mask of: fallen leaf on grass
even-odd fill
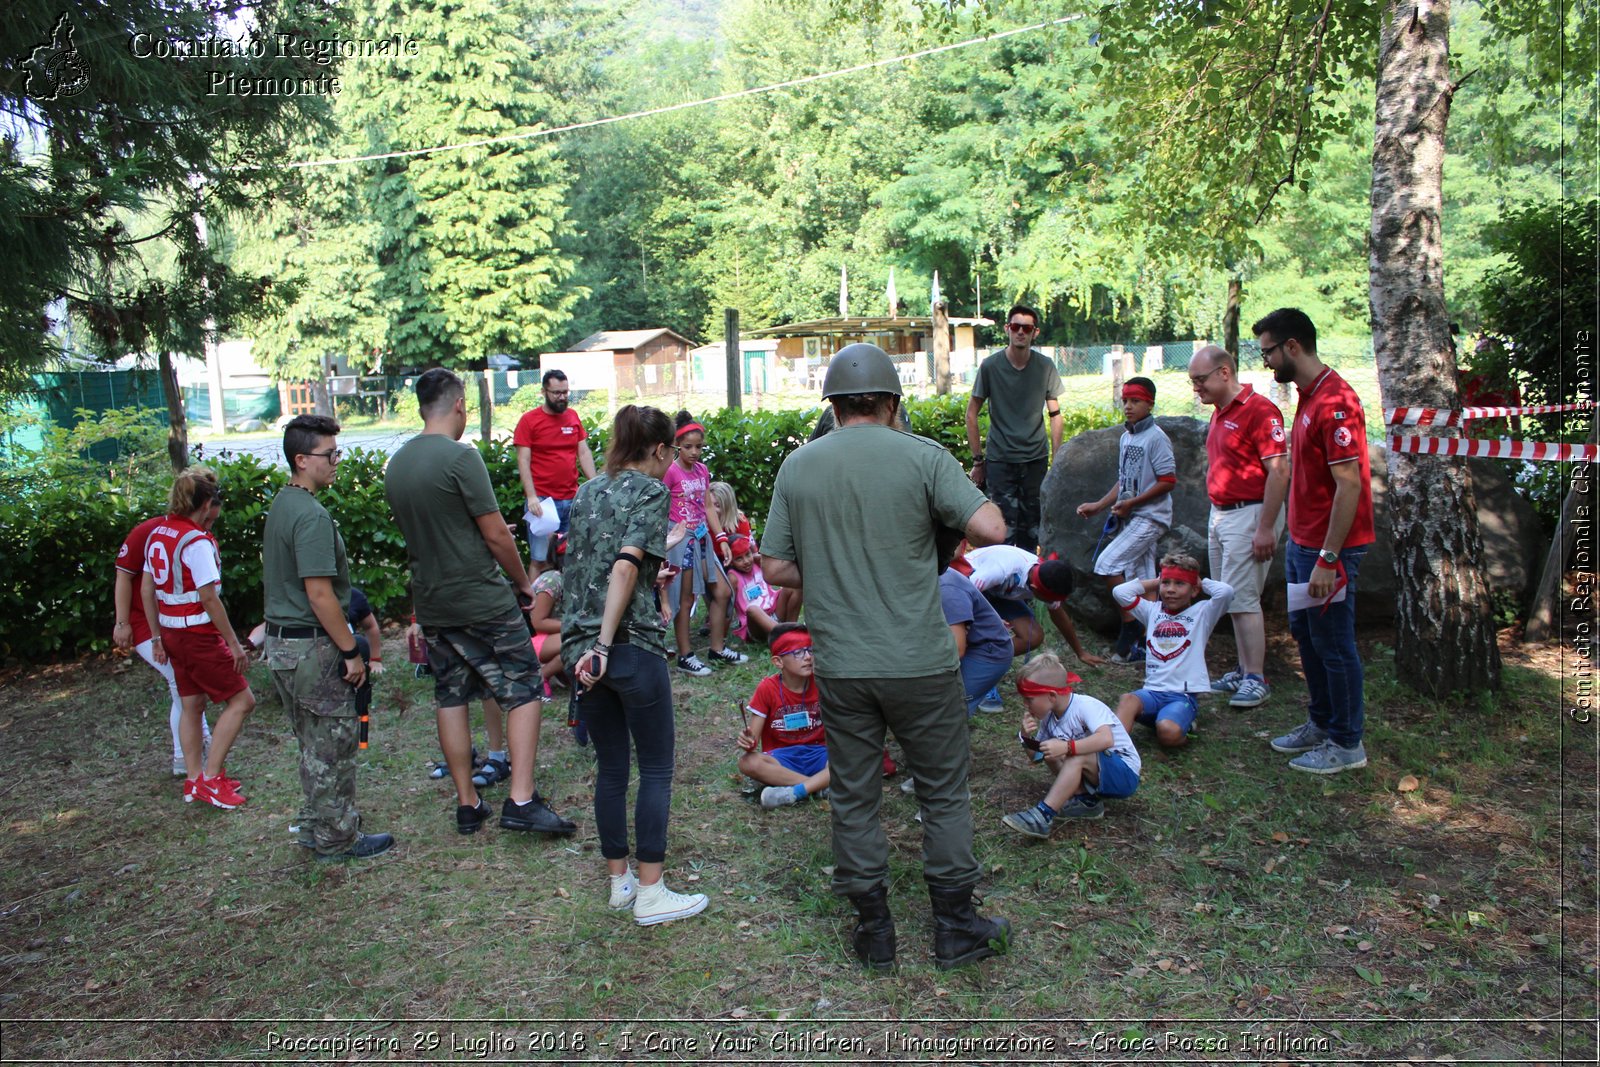
[[[1142,965],[1137,965],[1126,971],[1124,977],[1137,979],[1147,976],[1150,972],[1149,968]]]
[[[1278,859],[1275,857],[1266,862],[1263,867],[1263,872],[1270,875],[1275,869],[1278,863]]]
[[[1413,775],[1407,774],[1400,779],[1396,789],[1400,792],[1409,792],[1417,790],[1420,784],[1418,779]]]
[[[1368,952],[1374,947],[1372,942],[1366,940],[1362,940],[1356,944],[1357,950],[1361,952]]]
[[[1272,840],[1277,843],[1287,843],[1289,840],[1289,835],[1285,832],[1281,831],[1273,832]]]
[[[1174,961],[1168,957],[1160,960],[1156,962],[1156,967],[1163,972],[1170,971],[1174,965]]]
[[[731,1018],[740,1019],[748,1017],[750,1014],[749,1010],[744,1006],[740,1006],[733,1009],[729,1014]]]
[[[570,899],[571,893],[564,887],[556,887],[556,895],[563,899]]]

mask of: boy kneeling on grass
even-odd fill
[[[1200,578],[1198,561],[1187,555],[1171,554],[1162,559],[1159,578],[1122,582],[1112,591],[1119,606],[1145,629],[1145,687],[1120,697],[1116,715],[1131,733],[1135,721],[1154,728],[1158,743],[1165,748],[1184,747],[1199,710],[1193,693],[1212,693],[1205,657],[1206,645],[1217,623],[1228,612],[1234,589],[1224,582]],[[1142,599],[1155,593],[1159,601]],[[1198,600],[1202,592],[1210,599]]]
[[[772,629],[769,645],[773,662],[780,672],[761,681],[747,707],[761,722],[753,727],[748,722],[736,740],[743,753],[737,765],[741,773],[766,786],[760,796],[761,807],[771,809],[793,804],[828,787],[830,779],[824,731],[820,714],[820,694],[813,675],[812,645],[808,629],[800,623],[780,623]]]
[[[1069,672],[1053,654],[1040,654],[1022,668],[1016,685],[1025,708],[1018,740],[1029,749],[1040,752],[1055,778],[1044,799],[1032,808],[1003,816],[1005,825],[1023,835],[1048,839],[1057,818],[1098,819],[1105,813],[1099,798],[1125,798],[1133,795],[1139,783],[1141,760],[1125,727],[1102,701],[1072,691],[1081,678]]]

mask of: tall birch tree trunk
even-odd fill
[[[1380,41],[1371,201],[1370,302],[1374,346],[1383,406],[1457,406],[1455,358],[1450,353],[1442,274],[1441,213],[1444,139],[1453,91],[1448,68],[1449,0],[1387,0]],[[1499,687],[1501,673],[1470,470],[1460,458],[1390,454],[1387,499],[1397,577],[1396,674],[1426,694],[1440,697],[1453,691]]]

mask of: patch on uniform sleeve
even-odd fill
[[[1334,431],[1333,438],[1336,445],[1341,448],[1349,447],[1352,442],[1353,437],[1348,428],[1340,426]]]
[[[1271,437],[1274,442],[1281,443],[1286,439],[1286,432],[1281,424],[1274,423],[1271,428]]]
[[[1342,410],[1333,411],[1332,418],[1335,420],[1342,420],[1346,418],[1346,412]]]

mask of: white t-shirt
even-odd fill
[[[1039,742],[1053,739],[1066,740],[1082,740],[1103,726],[1111,726],[1114,741],[1111,751],[1120,756],[1126,765],[1137,774],[1141,771],[1142,762],[1130,736],[1121,722],[1107,705],[1095,698],[1074,692],[1064,712],[1047,716],[1040,724],[1035,736]]]
[[[1214,628],[1227,611],[1233,595],[1233,588],[1226,583],[1206,578],[1201,580],[1201,588],[1208,598],[1197,600],[1182,612],[1169,616],[1159,602],[1142,599],[1143,580],[1133,580],[1119,584],[1113,591],[1114,599],[1146,627],[1146,689],[1159,692],[1210,692],[1210,680],[1205,660],[1205,647]]]
[[[1028,584],[1028,577],[1033,567],[1040,562],[1036,554],[1015,546],[1001,544],[971,550],[964,556],[972,568],[971,581],[985,596],[1028,602],[1035,598]]]

